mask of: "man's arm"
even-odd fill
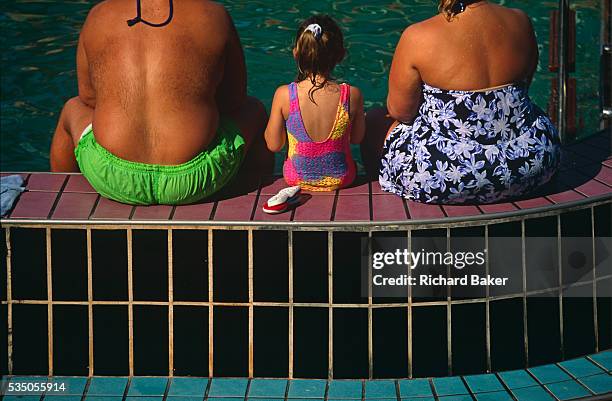
[[[412,43],[414,34],[410,28],[407,28],[402,35],[395,51],[391,67],[389,78],[389,87],[387,101],[387,106],[389,114],[392,118],[402,122],[410,122],[416,115],[420,106],[422,81],[419,73],[412,61],[414,50]]]
[[[90,107],[95,109],[96,99],[95,89],[92,84],[89,72],[89,61],[88,61],[84,43],[84,39],[87,34],[87,21],[86,21],[79,36],[76,59],[77,67],[78,94],[81,101]],[[88,16],[88,21],[91,16]]]
[[[246,87],[247,85],[247,75],[245,61],[242,46],[236,29],[230,15],[225,10],[225,15],[228,21],[229,31],[229,37],[226,45],[224,73],[221,83],[217,86],[216,99],[218,108],[220,113],[227,113],[240,107],[246,99],[247,93]]]

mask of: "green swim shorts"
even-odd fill
[[[193,203],[211,195],[227,185],[235,176],[243,160],[245,141],[235,123],[227,118],[221,117],[216,137],[209,148],[184,164],[167,166],[133,162],[122,159],[112,154],[95,141],[92,125],[86,127],[75,151],[76,159],[81,171],[93,188],[103,196],[126,204],[141,205],[163,204],[174,205]]]

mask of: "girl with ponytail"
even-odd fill
[[[341,29],[331,17],[324,15],[317,15],[309,18],[300,25],[296,35],[293,54],[298,69],[296,81],[280,87],[275,92],[265,137],[269,150],[279,153],[287,142],[287,158],[284,163],[283,174],[288,185],[293,186],[299,185],[304,189],[314,191],[332,191],[351,184],[356,174],[356,167],[351,155],[350,143],[360,144],[365,132],[365,120],[363,106],[363,98],[359,89],[346,83],[337,83],[332,74],[335,66],[343,60],[346,53]]]

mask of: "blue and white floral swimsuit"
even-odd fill
[[[480,92],[443,90],[424,84],[423,89],[423,101],[417,117],[411,125],[400,123],[391,133],[385,142],[379,181],[382,189],[411,200],[428,203],[454,204],[459,203],[491,203],[525,194],[548,182],[556,172],[560,159],[560,145],[558,132],[546,114],[529,99],[527,87],[520,85],[511,85]]]

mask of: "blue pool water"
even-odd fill
[[[0,147],[0,169],[4,171],[48,171],[48,150],[59,112],[65,100],[77,94],[75,66],[75,50],[80,27],[94,1],[1,0],[0,26],[4,39],[0,44],[2,53]],[[403,29],[410,24],[427,18],[436,12],[436,0],[392,0],[376,1],[354,0],[332,1],[319,0],[315,2],[302,0],[285,3],[269,0],[223,1],[233,17],[242,39],[249,71],[249,92],[263,100],[268,108],[276,86],[294,79],[295,69],[291,55],[292,41],[298,22],[315,12],[330,14],[340,22],[346,35],[348,57],[336,70],[337,77],[361,88],[365,95],[366,108],[383,104],[386,94],[388,70],[395,46]],[[572,0],[577,11],[578,25],[577,69],[580,134],[594,133],[599,127],[598,102],[601,0]],[[546,108],[553,74],[548,72],[549,12],[556,7],[556,1],[500,0],[499,3],[527,10],[533,19],[541,51],[539,71],[531,91],[532,96],[541,107]]]

